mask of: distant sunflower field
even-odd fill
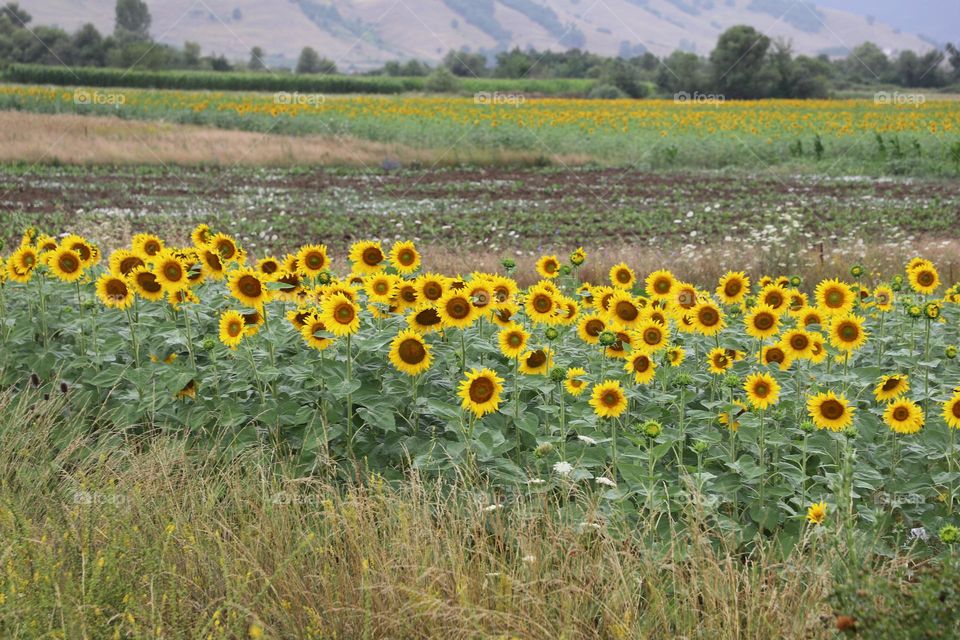
[[[744,272],[730,272],[709,287],[680,281],[665,269],[638,276],[627,263],[613,266],[606,283],[581,283],[578,273],[588,256],[581,249],[564,258],[545,254],[536,265],[541,280],[521,290],[508,259],[501,272],[448,276],[424,271],[414,242],[357,242],[346,256],[331,256],[323,244],[308,244],[283,257],[249,255],[231,235],[201,225],[192,232],[192,246],[169,246],[157,235],[138,234],[129,246],[103,256],[95,243],[76,235],[54,238],[29,229],[0,268],[0,388],[36,387],[65,397],[65,411],[101,410],[94,431],[111,424],[156,425],[232,456],[252,444],[271,446],[309,473],[320,468],[349,476],[359,468],[394,481],[413,469],[432,475],[480,473],[502,488],[504,501],[527,492],[564,492],[581,485],[605,508],[656,518],[696,506],[713,516],[721,528],[749,540],[759,532],[781,532],[787,539],[831,519],[878,526],[902,536],[914,527],[951,531],[957,521],[960,378],[957,355],[960,285],[943,283],[934,264],[918,257],[889,282],[869,282],[862,266],[853,266],[850,281],[828,280],[806,286],[798,277],[764,276],[754,282]]]
[[[866,100],[781,100],[698,102],[663,100],[601,100],[529,97],[511,93],[497,103],[489,92],[479,99],[447,96],[329,96],[318,94],[72,88],[26,85],[0,85],[0,108],[50,113],[77,113],[174,122],[274,133],[345,136],[454,153],[458,147],[519,150],[545,155],[564,154],[609,162],[642,162],[657,167],[692,166],[711,168],[822,161],[832,170],[851,170],[874,164],[894,173],[955,174],[960,171],[960,102],[953,100],[917,100],[904,105]]]

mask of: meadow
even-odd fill
[[[31,85],[0,86],[0,108],[45,113],[73,113],[143,119],[278,134],[339,136],[437,151],[438,160],[460,148],[517,151],[539,154],[542,164],[566,165],[565,156],[573,155],[590,162],[646,168],[766,168],[779,165],[834,175],[864,174],[955,176],[960,172],[960,101],[931,99],[902,103],[895,100],[749,101],[596,100],[528,97],[523,92],[489,92],[478,98],[408,95],[398,96],[243,93],[74,88]]]

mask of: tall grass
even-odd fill
[[[780,556],[764,546],[745,556],[693,512],[672,538],[656,539],[648,522],[629,528],[601,519],[586,496],[571,488],[567,495],[542,496],[496,507],[497,496],[477,477],[442,486],[413,475],[396,487],[370,477],[336,487],[322,477],[297,478],[266,450],[252,449],[229,462],[191,447],[185,439],[158,435],[152,429],[123,427],[97,411],[69,416],[64,403],[30,392],[0,394],[0,529],[4,568],[0,575],[0,631],[5,638],[208,637],[324,638],[661,638],[794,638],[826,633],[818,617],[824,610],[832,552]]]

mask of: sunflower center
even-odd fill
[[[728,297],[736,297],[742,290],[742,283],[738,280],[733,280],[726,283],[724,287],[724,294]]]
[[[476,307],[481,308],[486,306],[490,304],[491,300],[490,293],[482,289],[478,289],[473,291],[471,295],[473,302]]]
[[[616,305],[615,310],[617,317],[628,322],[636,319],[639,315],[639,311],[633,304],[628,301],[623,300],[618,302]]]
[[[837,400],[831,399],[827,399],[821,406],[820,410],[822,415],[829,420],[835,420],[841,418],[845,412],[845,408],[843,404]]]
[[[271,261],[267,261],[261,265],[261,271],[264,273],[269,275],[275,273],[279,270],[279,265],[275,262]]]
[[[898,388],[900,384],[900,380],[897,378],[889,378],[882,386],[882,390],[888,392],[892,391]]]
[[[780,349],[776,347],[771,347],[767,352],[767,356],[766,358],[768,363],[775,363],[779,364],[784,362],[785,358],[784,352]]]
[[[209,251],[205,253],[205,258],[208,266],[213,270],[218,272],[223,270],[221,259],[220,261],[220,256],[215,253]]]
[[[601,402],[607,407],[611,408],[615,407],[619,404],[620,398],[619,394],[614,390],[608,390],[602,394],[601,398]]]
[[[633,367],[636,373],[641,373],[647,371],[650,367],[650,361],[648,357],[644,355],[641,355],[634,359],[633,363]]]
[[[809,340],[805,335],[799,334],[791,337],[790,341],[791,347],[797,351],[803,351],[807,349],[809,345]]]
[[[252,276],[246,275],[241,278],[238,283],[238,286],[241,292],[245,295],[252,298],[258,298],[262,293],[262,286],[259,280]]]
[[[181,279],[183,275],[183,270],[178,264],[170,262],[172,263],[167,263],[164,267],[164,274],[167,279],[173,281],[177,281]]]
[[[714,363],[717,368],[726,368],[729,362],[729,360],[727,356],[723,354],[715,356]]]
[[[61,270],[68,274],[75,273],[79,268],[80,262],[74,255],[68,254],[64,254],[59,257],[58,264]]]
[[[143,290],[149,293],[157,293],[162,290],[162,286],[157,282],[154,274],[149,272],[146,272],[138,274],[137,279],[140,286]]]
[[[698,312],[698,318],[701,324],[708,327],[711,327],[715,325],[719,322],[719,314],[711,307],[707,307]]]
[[[898,422],[902,422],[908,419],[910,415],[909,410],[905,407],[899,406],[893,411],[892,415],[893,419]]]
[[[515,333],[510,333],[507,337],[507,343],[510,347],[515,348],[521,347],[524,343],[524,338],[521,334],[513,332]]]
[[[28,269],[32,269],[34,266],[36,261],[35,257],[31,254],[26,254],[22,260],[22,264]]]
[[[765,303],[774,308],[780,307],[783,303],[784,299],[779,293],[775,292],[769,292],[765,298]]]
[[[362,258],[363,262],[369,266],[378,266],[383,259],[382,251],[376,247],[369,247],[363,251]]]
[[[390,289],[390,284],[385,281],[378,281],[373,285],[374,292],[378,295],[384,295],[388,293]]]
[[[442,294],[442,287],[438,284],[434,282],[427,282],[423,288],[423,293],[425,297],[429,300],[437,300]]]
[[[144,251],[147,255],[154,256],[162,250],[158,242],[152,241],[147,241],[143,247]]]
[[[541,350],[537,350],[528,357],[526,361],[527,366],[532,369],[536,369],[544,365],[547,361],[547,357],[545,353]]]
[[[848,342],[853,342],[859,337],[859,330],[856,325],[849,323],[844,323],[839,327],[838,332],[843,341]]]
[[[81,243],[79,243],[72,246],[71,249],[79,255],[81,260],[86,261],[90,259],[92,253],[89,247]]]
[[[826,305],[831,308],[837,308],[843,306],[845,296],[840,290],[834,289],[829,289],[825,296]]]
[[[409,304],[416,302],[416,292],[414,288],[410,286],[406,286],[400,290],[400,296],[403,301]]]
[[[432,326],[440,323],[441,319],[436,310],[432,308],[428,308],[423,310],[416,314],[415,318],[418,325],[425,326]]]
[[[325,260],[322,254],[318,253],[311,253],[306,256],[305,261],[309,269],[314,270],[318,270],[322,268],[325,264]]]
[[[424,346],[419,340],[413,338],[409,338],[402,341],[398,348],[398,355],[403,362],[410,365],[420,364],[426,357],[426,350]]]
[[[235,337],[239,336],[242,332],[244,327],[244,321],[233,320],[228,323],[227,331],[230,337]]]
[[[886,293],[882,293],[876,295],[876,301],[878,305],[885,305],[889,304],[889,297]]]
[[[952,407],[951,411],[954,417],[960,419],[960,402],[955,402]]]
[[[480,377],[471,382],[469,389],[469,396],[472,401],[479,404],[485,403],[491,400],[495,391],[493,381],[485,377]]]
[[[770,387],[764,382],[757,382],[753,388],[753,394],[760,398],[764,398],[768,396],[770,392]]]
[[[631,280],[631,276],[629,272],[625,270],[619,270],[616,275],[616,280],[622,284],[628,284]]]
[[[460,296],[452,299],[446,305],[446,312],[453,318],[459,320],[463,319],[469,316],[470,310],[470,305],[468,301]]]
[[[230,242],[224,241],[217,244],[217,251],[222,258],[228,260],[234,256],[236,252],[236,247]]]
[[[925,287],[933,286],[932,285],[935,279],[931,271],[921,271],[917,276],[918,283]]]
[[[596,337],[605,329],[605,324],[600,320],[596,319],[592,319],[587,321],[584,327],[585,332],[592,337]]]
[[[671,287],[671,280],[664,278],[659,278],[654,282],[653,289],[659,294],[665,294],[669,292]]]
[[[652,346],[660,343],[662,335],[660,331],[656,328],[650,327],[644,331],[643,336],[645,343]]]
[[[759,313],[754,319],[754,326],[761,331],[765,331],[771,329],[775,323],[775,319],[773,315],[768,313]]]
[[[352,305],[342,304],[337,307],[334,315],[337,321],[342,324],[349,324],[354,320],[355,312]]]
[[[546,313],[550,311],[553,305],[552,300],[548,295],[536,295],[533,301],[533,306],[538,313]]]
[[[123,281],[118,279],[111,279],[106,283],[105,290],[109,298],[114,299],[122,299],[126,297],[128,292],[127,288]]]
[[[397,257],[399,263],[403,266],[407,267],[411,266],[415,263],[416,259],[415,255],[410,249],[405,249],[400,251]]]
[[[556,262],[552,260],[547,260],[549,261],[544,262],[543,267],[545,272],[551,274],[557,271],[558,266]]]
[[[119,271],[124,275],[128,275],[136,268],[144,265],[143,261],[140,258],[133,256],[126,258],[119,263]]]

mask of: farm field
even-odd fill
[[[329,96],[309,108],[278,105],[270,94],[121,90],[124,102],[107,108],[76,103],[74,89],[0,84],[0,478],[0,531],[7,553],[0,577],[0,636],[21,638],[661,638],[923,638],[960,635],[960,459],[956,442],[960,424],[960,102],[894,106],[862,100],[704,104],[550,99],[490,107],[462,97]]]
[[[265,133],[340,136],[453,153],[457,148],[520,151],[539,154],[545,163],[555,162],[556,155],[576,155],[604,163],[650,169],[685,167],[716,169],[727,167],[765,168],[774,165],[795,165],[820,174],[896,174],[956,176],[960,173],[960,101],[937,98],[906,104],[862,100],[706,102],[701,101],[528,99],[521,94],[506,94],[504,101],[471,98],[410,96],[353,96],[140,90],[0,85],[0,108],[45,113],[75,113],[204,125]]]

